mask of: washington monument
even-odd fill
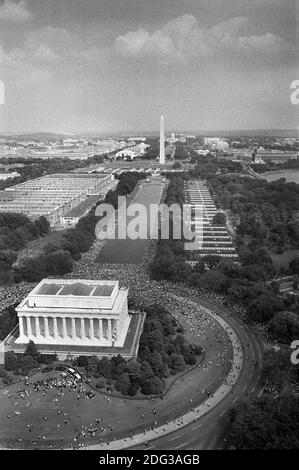
[[[165,135],[164,137],[165,130],[165,126],[164,119],[163,115],[161,115],[160,122],[160,164],[164,165],[165,163]]]

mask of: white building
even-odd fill
[[[55,354],[59,360],[63,360],[73,357],[84,356],[111,357],[120,355],[126,359],[136,358],[138,353],[139,341],[146,313],[128,312],[128,289],[119,287],[118,281],[88,280],[74,279],[70,280],[60,279],[43,279],[16,308],[19,323],[0,344],[0,364],[3,363],[5,353],[9,351],[22,354],[30,340],[34,342],[41,354]]]
[[[129,289],[119,288],[118,281],[43,279],[16,308],[19,320],[19,335],[15,344],[25,344],[32,340],[38,345],[68,345],[71,349],[72,345],[85,346],[108,346],[123,347],[130,322],[127,298]]]
[[[137,156],[134,150],[127,148],[122,150],[121,150],[114,155],[114,158],[129,158],[133,159]]]
[[[214,150],[225,151],[229,148],[229,143],[225,141],[220,138],[216,137],[205,137],[204,140],[204,145],[205,145]]]
[[[16,178],[17,177],[21,175],[17,172],[3,172],[5,173],[0,173],[0,180],[4,181],[4,180]]]

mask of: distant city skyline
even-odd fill
[[[153,0],[87,0],[83,2],[79,0],[0,0],[0,78],[5,84],[5,105],[0,105],[0,133],[53,132],[68,134],[98,134],[159,133],[159,118],[162,113],[167,123],[165,132],[222,132],[264,129],[298,129],[297,109],[290,101],[290,83],[297,78],[296,47],[296,19],[295,2],[288,0],[226,0],[164,0],[160,2]]]

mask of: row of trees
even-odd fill
[[[51,355],[47,354],[40,354],[36,346],[33,341],[30,341],[27,346],[24,354],[17,354],[8,350],[5,354],[5,371],[2,370],[2,376],[7,378],[7,372],[12,372],[16,375],[22,375],[27,376],[31,370],[36,368],[40,366],[40,364],[50,364],[57,359],[55,354]]]
[[[274,162],[269,161],[262,165],[258,164],[253,164],[251,165],[254,171],[260,173],[271,171],[283,170],[290,169],[298,170],[299,168],[299,160],[297,159],[290,159],[285,162],[274,163]]]

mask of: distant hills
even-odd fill
[[[29,140],[35,140],[39,141],[44,140],[58,140],[70,137],[75,138],[90,137],[107,138],[111,137],[148,136],[156,136],[160,132],[158,131],[139,131],[123,132],[123,131],[112,133],[98,133],[67,134],[48,132],[24,133],[17,134],[12,133],[0,134],[1,138]],[[280,137],[299,137],[299,131],[296,129],[259,129],[237,130],[174,130],[172,131],[177,134],[189,134],[197,136],[221,136],[226,137],[257,136]],[[169,134],[173,129],[169,129],[166,133]]]
[[[37,133],[31,133],[9,134],[4,134],[0,133],[0,137],[3,138],[13,139],[32,140],[56,140],[63,139],[69,137],[73,137],[72,135],[68,134],[63,134],[47,132],[39,132]]]

